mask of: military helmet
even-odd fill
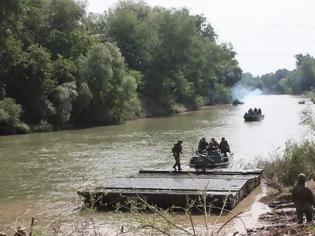
[[[305,174],[301,173],[300,173],[297,178],[298,178],[298,182],[305,182],[306,180]]]

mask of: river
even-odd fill
[[[179,139],[183,140],[183,150],[182,163],[186,169],[192,152],[196,147],[200,138],[204,137],[208,140],[214,136],[219,141],[223,136],[227,139],[234,154],[233,167],[255,167],[258,160],[271,158],[274,153],[282,150],[286,141],[291,138],[299,140],[305,136],[307,130],[300,125],[300,114],[303,109],[312,105],[307,99],[307,105],[297,104],[301,97],[285,95],[262,95],[258,96],[249,96],[244,99],[245,104],[238,106],[226,105],[212,106],[202,110],[183,113],[179,115],[170,117],[140,119],[127,122],[123,125],[99,127],[79,130],[71,130],[47,133],[38,133],[16,136],[4,136],[0,138],[0,222],[9,223],[15,221],[18,216],[22,219],[33,216],[49,221],[56,218],[69,219],[80,214],[80,200],[77,196],[76,191],[85,187],[104,183],[108,177],[136,174],[139,169],[154,168],[171,169],[174,161],[171,155],[171,146]],[[265,115],[265,119],[259,122],[248,123],[243,121],[243,114],[251,107],[259,107]]]

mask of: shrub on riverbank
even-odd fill
[[[264,173],[268,180],[277,180],[285,186],[290,186],[294,184],[299,173],[304,173],[308,179],[315,179],[315,143],[313,139],[315,135],[315,117],[313,112],[309,109],[305,109],[301,115],[301,124],[307,127],[310,132],[313,136],[312,136],[300,143],[293,141],[289,141],[286,143],[286,147],[283,154],[280,156],[276,156],[272,161],[264,163]]]
[[[17,104],[16,103],[14,99],[9,98],[5,98],[2,100],[0,100],[0,133],[5,134],[9,134],[14,133],[12,134],[21,133],[27,133],[30,131],[28,126],[24,123],[20,121],[20,118],[22,111],[21,105]]]
[[[315,162],[315,142],[308,140],[303,143],[299,144],[294,142],[288,142],[283,155],[276,157],[273,161],[265,163],[264,174],[269,179],[277,179],[285,186],[291,186],[295,183],[298,173],[305,173],[307,177],[315,179],[315,168],[314,170]]]

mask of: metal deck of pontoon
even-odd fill
[[[180,206],[184,207],[187,203],[187,199],[196,200],[205,195],[208,202],[212,202],[215,206],[222,206],[226,198],[226,208],[232,208],[252,191],[256,187],[260,184],[260,177],[263,170],[247,170],[241,171],[229,170],[196,171],[188,171],[174,172],[159,170],[141,170],[138,175],[131,177],[121,177],[108,179],[104,185],[91,190],[83,191],[79,191],[78,194],[84,197],[85,203],[91,206],[112,207],[119,202],[120,204],[130,197],[138,198],[141,197],[151,204],[157,205],[161,207]]]

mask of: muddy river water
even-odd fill
[[[171,154],[171,147],[177,139],[183,140],[183,149],[182,164],[187,166],[189,160],[201,137],[210,138],[214,137],[218,140],[222,137],[226,137],[234,154],[233,167],[255,167],[258,160],[272,158],[273,153],[280,152],[287,140],[291,138],[298,140],[302,139],[307,133],[305,128],[300,125],[300,112],[308,106],[314,106],[307,100],[305,105],[298,104],[300,97],[284,95],[262,95],[258,96],[249,96],[244,99],[245,104],[238,106],[226,105],[214,106],[195,112],[189,112],[170,117],[142,119],[128,122],[122,125],[101,127],[87,129],[0,137],[0,223],[11,223],[17,220],[24,221],[28,220],[31,215],[45,222],[50,222],[56,219],[66,221],[81,216],[80,209],[80,200],[77,196],[76,191],[85,187],[95,185],[101,185],[108,177],[117,176],[125,176],[136,174],[139,169],[154,168],[171,169],[173,162]],[[243,121],[243,114],[251,107],[261,108],[265,117],[264,121],[248,123]],[[109,222],[119,222],[120,215],[109,213],[93,213],[98,217],[104,218]]]

